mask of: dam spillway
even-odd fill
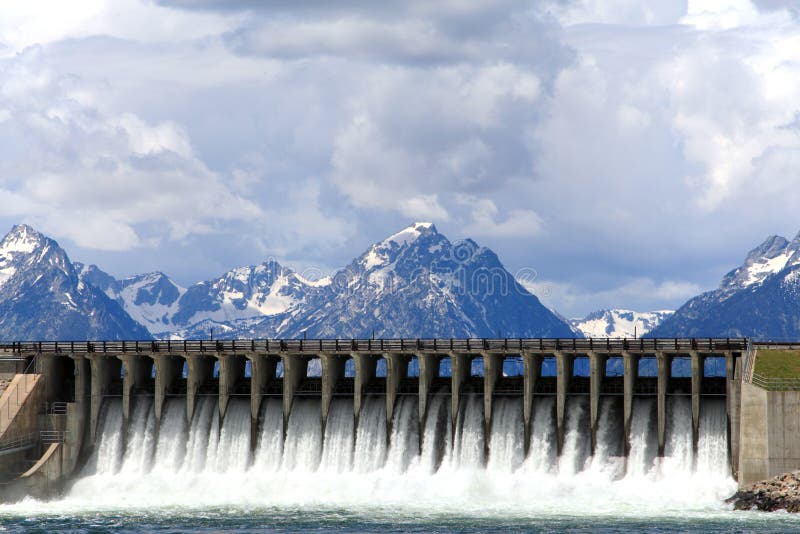
[[[405,483],[427,477],[442,480],[472,472],[515,479],[534,475],[551,478],[604,476],[614,481],[681,473],[688,477],[700,472],[729,478],[735,471],[735,440],[728,439],[737,422],[731,385],[745,342],[738,340],[376,340],[56,343],[35,345],[48,402],[68,402],[72,416],[65,448],[72,456],[72,493],[106,480],[110,493],[117,487],[104,478],[127,479],[143,488],[162,478],[187,477],[205,485],[223,474],[237,473],[243,487],[251,487],[260,475],[284,480],[288,473],[320,477],[367,477],[375,484],[400,476]],[[27,346],[21,343],[14,348],[22,355]]]

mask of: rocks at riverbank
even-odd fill
[[[783,510],[793,513],[800,512],[800,471],[780,475],[772,479],[755,483],[745,490],[741,490],[725,501],[734,504],[734,508],[738,510],[745,510],[774,511]]]

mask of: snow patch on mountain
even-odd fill
[[[650,312],[639,312],[623,309],[609,309],[596,311],[581,319],[570,319],[570,325],[586,337],[601,338],[629,338],[640,337],[648,333],[656,327],[666,318],[672,314],[672,310],[661,310]]]

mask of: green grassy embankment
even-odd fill
[[[756,355],[754,371],[754,374],[767,378],[795,378],[800,379],[800,350],[759,350]]]

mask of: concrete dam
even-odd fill
[[[86,484],[104,494],[120,486],[120,477],[127,474],[137,489],[155,482],[171,485],[181,472],[209,478],[234,471],[243,477],[241,486],[282,473],[336,474],[343,478],[381,472],[413,479],[409,473],[496,471],[516,476],[529,471],[572,476],[599,470],[615,479],[672,471],[701,476],[738,476],[741,378],[753,346],[744,339],[391,339],[358,340],[246,340],[126,342],[121,341],[12,343],[0,348],[19,371],[0,401],[0,412],[16,398],[18,413],[0,425],[0,457],[7,498],[80,491]],[[175,491],[193,491],[201,488],[178,487]]]

